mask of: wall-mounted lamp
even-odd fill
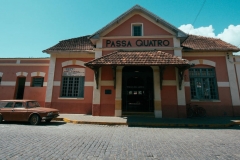
[[[227,53],[227,59],[229,59],[229,53]]]

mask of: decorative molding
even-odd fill
[[[16,74],[17,78],[18,76],[22,76],[27,77],[28,73],[26,72],[17,72]]]
[[[202,65],[200,64],[204,65],[208,65],[214,67],[216,67],[216,62],[208,60],[202,59],[196,59],[198,60],[193,60],[188,63],[194,63],[196,65]]]
[[[40,76],[41,77],[45,77],[45,72],[32,72],[31,75],[31,77]]]
[[[62,67],[68,66],[71,65],[78,65],[84,67],[85,67],[84,64],[85,62],[77,60],[70,60],[68,61],[62,62]]]

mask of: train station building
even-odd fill
[[[131,8],[102,28],[91,35],[85,35],[80,37],[64,40],[49,48],[42,51],[49,54],[50,58],[0,58],[0,99],[34,99],[39,101],[42,106],[50,107],[59,109],[61,113],[82,114],[90,114],[94,116],[121,116],[129,114],[151,114],[158,118],[182,118],[186,117],[186,104],[190,103],[199,105],[205,109],[208,117],[225,116],[240,116],[240,57],[232,54],[240,50],[238,47],[232,45],[219,39],[212,38],[187,34],[151,12],[138,5]]]

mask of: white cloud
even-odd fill
[[[209,27],[205,27],[193,28],[195,27],[191,24],[185,24],[187,25],[182,25],[178,28],[181,30],[185,32],[186,33],[195,35],[199,35],[209,37],[215,37],[214,29],[213,29],[212,25],[208,26]]]
[[[239,47],[240,43],[240,25],[235,25],[237,26],[231,25],[229,25],[228,28],[224,29],[224,31],[217,35],[214,33],[214,29],[212,25],[207,26],[209,27],[205,27],[193,28],[195,27],[191,24],[185,24],[187,25],[182,25],[178,28],[181,30],[185,32],[186,33],[195,35],[199,35],[203,36],[210,37],[218,38],[224,41]]]
[[[223,29],[225,30],[221,33],[217,35],[217,37],[223,40],[236,46],[240,45],[240,25],[235,26],[233,25],[229,25],[227,29]]]

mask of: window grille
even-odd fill
[[[63,76],[62,79],[62,86],[61,97],[84,97],[84,76],[76,77]]]
[[[133,25],[133,29],[132,27],[133,32],[133,36],[142,36],[142,25]]]
[[[43,87],[44,78],[42,77],[34,77],[32,80],[32,87]]]
[[[214,100],[218,99],[217,81],[216,80],[215,69],[213,68],[193,68],[189,69],[190,84],[191,94],[191,99],[204,100]]]

